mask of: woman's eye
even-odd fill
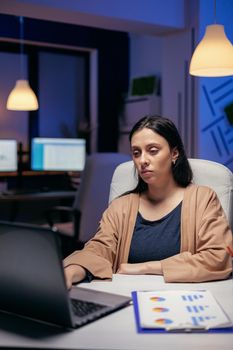
[[[140,154],[139,151],[136,150],[132,151],[133,158],[134,157],[140,156],[138,155]]]
[[[156,148],[152,148],[149,150],[151,154],[156,154],[158,151],[158,149]]]

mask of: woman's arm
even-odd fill
[[[131,264],[125,263],[121,264],[117,272],[117,273],[122,274],[129,274],[133,275],[142,274],[150,274],[161,275],[162,273],[162,269],[161,262],[159,261],[150,261],[148,262]]]
[[[232,270],[232,265],[231,258],[226,249],[227,246],[232,247],[232,233],[216,193],[212,190],[204,187],[200,187],[194,196],[197,199],[189,198],[190,204],[188,204],[189,212],[185,211],[183,220],[185,223],[183,230],[183,235],[187,243],[193,241],[192,246],[187,244],[191,249],[185,249],[179,254],[161,261],[164,278],[166,282],[199,282],[224,279],[228,277]],[[186,223],[194,222],[193,229],[191,224]]]
[[[112,278],[112,268],[116,254],[118,241],[118,234],[117,217],[115,205],[110,205],[110,207],[104,212],[96,234],[85,246],[82,250],[76,251],[67,257],[64,261],[64,265],[68,287],[70,286],[71,281],[77,282],[86,277],[83,271],[88,270],[91,274],[97,278]]]

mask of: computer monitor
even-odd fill
[[[84,169],[86,153],[86,144],[85,139],[59,138],[44,138],[38,137],[32,139],[31,150],[31,169],[39,171],[81,171]]]
[[[16,172],[17,170],[17,141],[12,139],[0,139],[0,172]]]

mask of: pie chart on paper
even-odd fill
[[[173,323],[173,321],[169,319],[161,318],[160,319],[156,319],[154,322],[159,325],[165,325]]]
[[[160,312],[160,313],[164,312],[168,312],[170,310],[168,308],[162,307],[154,307],[152,310],[155,312]]]
[[[149,300],[156,302],[161,302],[167,300],[165,298],[161,297],[154,296],[149,298],[151,299]]]

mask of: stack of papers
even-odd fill
[[[168,291],[138,291],[132,293],[133,297],[135,312],[140,328],[145,329],[163,329],[167,331],[178,330],[192,331],[201,329],[206,330],[218,328],[224,328],[233,326],[232,322],[211,293],[206,290],[197,291],[177,290],[170,290]]]

